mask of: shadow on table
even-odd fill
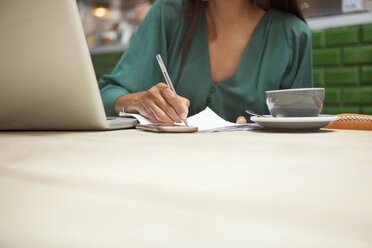
[[[258,130],[253,130],[253,132],[266,133],[331,133],[335,132],[334,130],[324,129],[313,129],[303,130],[285,129],[256,129]]]
[[[51,131],[36,131],[29,130],[31,131],[20,130],[12,131],[4,130],[0,130],[0,135],[19,136],[59,136],[68,134],[81,133],[89,133],[104,132],[102,131]]]

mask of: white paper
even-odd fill
[[[143,116],[139,114],[135,114],[123,113],[125,114],[120,113],[119,116],[126,117],[133,117],[137,119],[140,124],[145,125],[153,124],[152,122]]]
[[[225,131],[230,131],[235,130],[238,128],[247,127],[247,125],[243,125],[230,122],[227,121],[223,119],[219,116],[213,111],[209,108],[207,107],[205,110],[195,115],[188,118],[187,120],[189,125],[198,127],[199,132]]]
[[[216,114],[214,111],[207,107],[206,109],[195,115],[188,118],[187,117],[187,121],[190,126],[198,127],[198,132],[206,132],[229,131],[243,131],[247,130],[260,129],[260,125],[250,123],[248,124],[238,124],[226,121]],[[131,116],[136,118],[139,122],[139,123],[143,125],[154,124],[146,118],[138,114],[130,114],[121,112],[118,116]],[[177,123],[180,125],[184,125],[185,124]]]

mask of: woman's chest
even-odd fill
[[[213,41],[209,41],[208,44],[210,63],[211,78],[215,84],[222,82],[233,76],[238,68],[243,54],[250,39],[242,39],[231,37],[227,39],[221,39]]]

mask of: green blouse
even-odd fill
[[[229,78],[217,84],[213,82],[211,75],[210,60],[208,45],[206,22],[204,11],[201,16],[180,80],[176,83],[179,71],[181,57],[185,34],[183,15],[179,0],[157,0],[140,26],[130,45],[116,66],[111,75],[104,75],[99,82],[100,89],[107,116],[115,116],[114,103],[118,97],[125,94],[148,90],[159,82],[165,82],[155,56],[157,53],[161,54],[177,93],[190,100],[189,116],[195,114],[203,110],[208,106],[224,119],[234,122],[239,115],[246,116],[245,109],[249,109],[261,114],[268,114],[265,91],[279,89],[313,87],[312,70],[312,54],[311,33],[306,24],[294,15],[273,9],[268,10],[256,28],[242,56],[236,72]]]

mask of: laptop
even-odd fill
[[[77,7],[76,0],[34,0],[30,1],[18,0],[0,0],[0,29],[1,33],[0,48],[0,130],[103,130],[135,127],[138,121],[133,118],[106,117],[98,86]]]

